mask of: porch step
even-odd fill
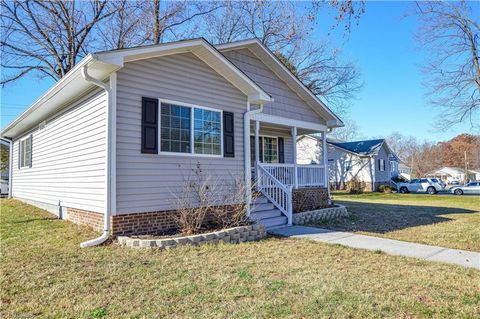
[[[261,195],[262,196],[258,196],[253,200],[252,204],[264,204],[269,203],[269,201],[265,196]]]
[[[275,209],[275,207],[272,203],[268,202],[266,203],[255,203],[251,205],[251,212],[256,212],[267,211]]]
[[[251,205],[251,213],[250,217],[252,220],[262,224],[268,229],[276,228],[285,226],[288,222],[287,217],[278,209],[264,196],[260,196],[255,199]]]
[[[251,218],[254,220],[262,220],[270,218],[280,217],[283,215],[281,211],[277,209],[270,209],[272,210],[268,210],[257,212],[255,212],[251,213]]]
[[[264,219],[260,222],[265,226],[267,230],[269,229],[286,226],[287,224],[287,217],[282,215],[283,216],[265,219]]]

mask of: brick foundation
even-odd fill
[[[113,236],[139,235],[156,234],[164,234],[178,232],[177,218],[178,212],[174,210],[170,211],[159,211],[138,213],[134,213],[111,216],[111,232]],[[74,208],[67,208],[67,219],[76,224],[89,226],[96,231],[103,232],[103,214]],[[208,215],[205,218],[205,224],[212,224],[213,217]],[[233,206],[228,206],[227,209],[233,209]]]
[[[305,188],[294,189],[292,195],[292,208],[294,213],[299,213],[301,212],[314,210],[324,208],[330,206],[330,202],[327,188],[315,187]]]
[[[134,213],[122,215],[112,216],[112,231],[114,236],[123,235],[136,235],[162,233],[175,232],[178,228],[176,221],[177,211],[154,211],[156,212]]]
[[[103,231],[103,214],[96,212],[89,211],[73,208],[67,208],[67,217],[66,219],[76,224],[89,226],[96,231],[101,232]]]

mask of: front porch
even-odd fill
[[[324,192],[322,197],[325,203],[329,203],[328,176],[327,166],[326,125],[281,118],[269,115],[260,114],[250,125],[250,144],[247,149],[251,151],[249,155],[251,171],[247,172],[251,174],[252,188],[260,193],[269,203],[274,208],[264,211],[264,216],[273,216],[273,210],[279,211],[286,220],[286,225],[292,225],[294,211],[298,211],[294,206],[294,198],[297,203],[302,189],[309,188],[311,192],[304,192],[309,195],[316,188]],[[297,164],[297,135],[318,134],[322,137],[317,146],[318,160],[308,164]],[[253,206],[251,211],[259,215]],[[262,200],[262,208],[267,206]]]

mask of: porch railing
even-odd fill
[[[288,186],[284,184],[271,174],[267,169],[260,165],[258,165],[257,178],[257,184],[258,190],[272,202],[282,213],[286,215],[288,221],[288,225],[292,225],[292,185]],[[281,170],[279,170],[280,176],[283,174]]]
[[[261,163],[257,166],[261,167],[284,185],[296,187],[309,187],[318,186],[325,187],[325,169],[324,165],[296,165],[296,172],[294,164],[265,164]]]

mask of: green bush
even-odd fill
[[[392,187],[389,185],[383,184],[378,187],[378,191],[384,193],[391,193],[393,191],[393,187]]]

